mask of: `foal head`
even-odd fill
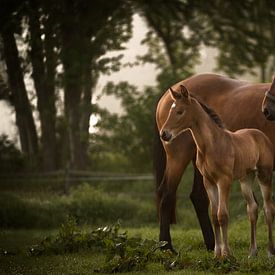
[[[263,102],[262,107],[262,111],[267,119],[272,121],[275,120],[275,75],[273,78],[273,81],[269,90],[267,91],[266,92]]]
[[[180,84],[180,92],[175,91],[170,87],[170,94],[174,102],[171,106],[167,119],[162,128],[160,132],[161,139],[164,141],[169,142],[171,141],[181,133],[192,126],[194,114],[195,114],[194,105],[194,101],[191,97],[186,87]]]

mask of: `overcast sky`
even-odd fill
[[[101,76],[98,83],[96,90],[97,91],[93,98],[93,102],[97,102],[101,107],[105,107],[110,110],[116,112],[120,112],[120,106],[118,101],[112,96],[106,96],[102,97],[98,100],[97,98],[107,81],[112,81],[116,82],[123,81],[127,81],[141,88],[147,85],[154,85],[157,72],[155,67],[151,64],[147,64],[143,66],[137,66],[133,68],[125,68],[109,76]],[[125,45],[126,49],[123,53],[124,55],[123,62],[134,62],[136,56],[146,53],[146,46],[139,44],[145,36],[147,29],[145,23],[140,17],[136,15],[133,22],[133,38]],[[16,128],[14,125],[14,115],[9,107],[5,103],[0,101],[0,115],[1,119],[0,128],[0,134],[5,133],[14,138],[16,132]],[[210,72],[213,70],[214,58],[216,54],[216,49],[211,49],[201,48],[201,64],[196,67],[196,72]]]

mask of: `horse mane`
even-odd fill
[[[219,128],[226,129],[226,128],[222,120],[218,114],[212,109],[203,103],[199,100],[193,95],[191,96],[196,99],[203,109],[209,116],[217,125]]]

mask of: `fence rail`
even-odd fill
[[[69,189],[82,183],[97,184],[120,184],[120,186],[133,183],[142,183],[150,181],[152,182],[154,178],[152,174],[124,173],[115,173],[93,172],[86,171],[66,170],[59,170],[59,171],[35,173],[23,173],[1,174],[0,177],[0,190],[38,190],[36,189],[43,190],[54,190],[57,192],[61,192],[68,193]]]
[[[49,189],[59,193],[68,193],[70,188],[82,183],[88,183],[93,185],[104,186],[108,185],[109,192],[115,192],[120,191],[125,192],[128,194],[137,195],[147,197],[153,197],[155,193],[154,190],[154,176],[151,174],[127,173],[90,172],[89,171],[69,170],[60,170],[58,171],[35,173],[24,173],[0,174],[0,190],[29,190],[31,191],[39,189]],[[178,198],[183,198],[188,200],[190,191],[188,188],[188,192],[184,192],[178,193]],[[231,197],[241,197],[240,192],[232,192]],[[132,190],[132,186],[127,189],[127,185],[137,183],[139,184],[135,186],[134,193]],[[142,185],[144,182],[151,182],[151,183]],[[188,185],[192,185],[191,181]],[[138,190],[136,194],[136,190]]]
[[[65,170],[59,170],[61,171],[56,171],[45,173],[24,173],[2,174],[0,176],[0,181],[30,181],[34,180],[45,181],[63,181],[76,182],[83,181],[87,182],[102,181],[150,181],[154,180],[153,174],[145,174],[129,173],[125,174],[121,173],[114,173],[92,172],[85,171]]]

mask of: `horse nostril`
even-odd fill
[[[162,131],[160,137],[161,135],[161,139],[165,140],[166,134],[166,132],[164,131]]]
[[[169,132],[165,131],[162,131],[161,135],[161,139],[165,141],[169,141],[170,140],[172,136]]]
[[[267,116],[267,119],[270,115],[269,110],[266,108],[264,108],[263,112],[266,118]]]

